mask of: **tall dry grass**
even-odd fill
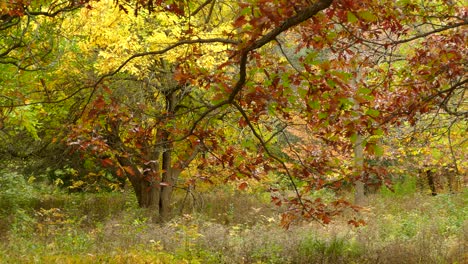
[[[468,234],[468,210],[466,206],[468,199],[468,192],[452,195],[428,196],[411,191],[411,185],[398,187],[396,194],[385,191],[370,197],[368,207],[359,215],[367,221],[367,226],[357,228],[347,225],[347,216],[343,216],[330,224],[323,226],[317,223],[297,223],[289,231],[279,227],[278,209],[268,203],[268,194],[246,193],[219,189],[202,195],[180,210],[184,195],[180,196],[175,205],[175,216],[171,221],[162,225],[154,222],[152,213],[135,207],[133,193],[83,194],[68,194],[57,192],[52,195],[37,193],[15,205],[1,210],[1,226],[0,263],[466,263],[466,238]]]

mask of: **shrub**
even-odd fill
[[[404,197],[404,196],[413,194],[417,192],[417,178],[415,177],[408,176],[404,176],[402,180],[397,182],[393,185],[393,191],[390,190],[386,187],[381,188],[381,194],[385,197]]]
[[[298,249],[299,256],[298,263],[339,263],[343,262],[347,259],[358,257],[361,253],[361,246],[357,242],[352,239],[344,237],[334,237],[328,240],[320,239],[313,236],[308,236],[300,241]]]
[[[0,172],[0,214],[8,215],[13,213],[20,208],[32,208],[38,200],[37,195],[33,187],[26,181],[24,177],[17,174],[13,172],[6,173],[4,172]]]

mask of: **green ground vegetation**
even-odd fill
[[[328,225],[322,225],[316,222],[296,223],[287,231],[279,226],[279,209],[269,202],[268,193],[238,191],[224,186],[186,200],[182,209],[183,194],[176,199],[175,217],[167,223],[159,224],[153,221],[151,212],[136,207],[136,202],[131,191],[100,193],[67,193],[54,186],[34,182],[13,173],[2,173],[0,193],[0,263],[461,263],[466,262],[466,237],[468,233],[468,192],[453,194],[443,194],[434,197],[416,192],[415,182],[410,180],[395,186],[395,192],[384,190],[369,197],[369,205],[358,214],[368,223],[358,228],[347,225],[347,220],[355,215],[344,214]]]

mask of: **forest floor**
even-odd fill
[[[344,215],[326,226],[316,223],[296,223],[288,230],[280,228],[278,210],[269,201],[269,193],[241,192],[226,188],[219,188],[203,195],[180,211],[180,204],[174,205],[178,214],[169,222],[161,225],[153,222],[150,212],[136,208],[133,193],[67,194],[52,188],[39,190],[17,190],[13,193],[0,192],[0,263],[426,263],[468,263],[468,247],[468,191],[456,194],[442,194],[434,197],[416,192],[412,186],[397,186],[395,193],[384,191],[369,197],[369,205],[359,214],[368,224],[357,228],[346,224],[349,216]]]

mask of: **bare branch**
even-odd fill
[[[451,29],[468,25],[468,21],[462,21],[464,22],[457,23],[450,25],[446,25],[436,29],[405,39],[397,40],[391,40],[387,42],[382,42],[374,41],[367,39],[361,37],[354,34],[346,27],[342,24],[343,28],[355,38],[360,41],[384,47],[406,43],[432,35],[438,33]]]
[[[211,2],[214,0],[207,0],[199,6],[192,14],[192,16],[194,16],[206,6]]]

